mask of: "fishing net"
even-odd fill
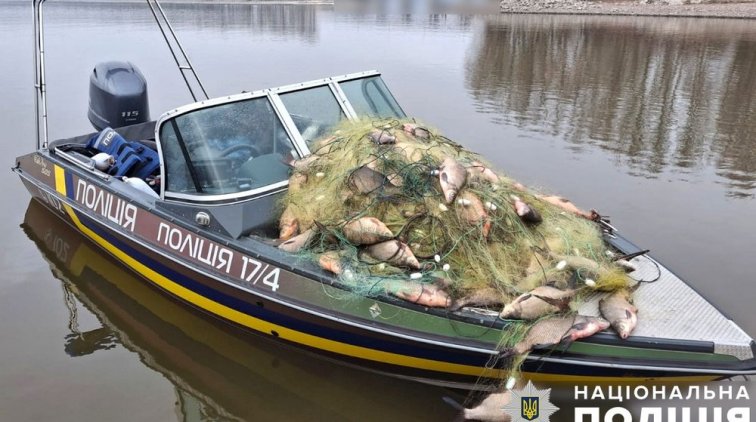
[[[392,121],[344,122],[329,136],[316,141],[312,147],[313,155],[295,164],[288,193],[280,205],[288,219],[295,222],[299,233],[312,229],[317,233],[297,254],[317,262],[325,252],[341,267],[340,279],[358,294],[370,294],[382,289],[390,292],[400,288],[410,275],[417,283],[437,283],[442,279],[444,289],[455,299],[485,288],[497,293],[502,303],[547,282],[565,286],[572,280],[593,282],[599,287],[614,288],[625,283],[624,273],[614,267],[604,245],[597,225],[588,219],[546,201],[545,197],[500,174],[493,177],[476,176],[483,169],[490,171],[490,166],[480,157],[433,130],[405,121]],[[421,269],[410,270],[371,258],[363,246],[348,241],[343,232],[344,224],[362,217],[373,217],[383,222],[396,238],[406,245],[422,264]],[[439,181],[438,168],[446,158],[452,158],[467,170],[466,181],[455,202],[446,203]],[[512,205],[515,197],[530,206],[543,220],[538,224],[527,224]],[[556,265],[565,257],[581,257],[591,260],[590,269]],[[378,143],[381,139],[393,140],[384,144]]]
[[[564,312],[575,312],[582,299],[581,291],[612,290],[626,286],[629,280],[605,246],[593,212],[584,212],[565,200],[528,189],[505,175],[493,172],[485,160],[435,131],[409,120],[382,120],[376,121],[343,122],[329,135],[313,142],[311,156],[293,163],[288,193],[280,203],[282,240],[290,239],[281,245],[298,244],[291,250],[302,259],[309,260],[338,275],[338,281],[347,288],[342,299],[388,294],[425,305],[455,309],[469,305],[500,309],[519,295],[546,284],[579,291]],[[499,349],[506,351],[522,340],[536,321],[513,321],[502,332]],[[456,196],[441,184],[446,168],[463,178]],[[349,225],[367,218],[377,219],[385,228],[358,226],[365,231],[349,234]],[[507,367],[511,376],[517,376],[524,353],[510,358]],[[376,244],[388,243],[389,253],[375,253]],[[391,231],[378,240],[376,233],[384,229]],[[494,357],[490,366],[502,367]],[[417,260],[405,259],[410,254]]]

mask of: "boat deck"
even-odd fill
[[[647,256],[635,257],[631,262],[639,268],[630,274],[635,280],[657,280],[653,282],[644,282],[633,294],[635,305],[638,309],[638,325],[631,336],[688,341],[699,341],[714,342],[714,353],[734,356],[741,360],[753,359],[752,338],[677,276],[662,265]],[[599,316],[598,301],[608,293],[597,293],[584,302],[578,310],[581,315]]]

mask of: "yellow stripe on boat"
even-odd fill
[[[507,371],[438,361],[386,352],[329,340],[274,324],[248,315],[211,300],[188,289],[174,282],[136,260],[104,239],[81,223],[73,209],[69,205],[63,204],[66,212],[79,230],[106,250],[148,280],[189,303],[229,320],[263,333],[277,332],[280,338],[326,351],[358,358],[408,367],[449,373],[500,378],[506,375]],[[65,171],[62,167],[55,165],[55,183],[57,192],[66,198]]]

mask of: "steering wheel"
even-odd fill
[[[237,160],[242,163],[250,159],[260,155],[257,147],[251,144],[241,143],[231,146],[219,152],[220,156],[225,158],[232,154],[238,152],[243,151],[247,154]]]

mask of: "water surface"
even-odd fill
[[[607,213],[624,233],[652,252],[738,322],[752,336],[756,336],[756,322],[750,309],[756,288],[751,266],[756,232],[756,27],[749,21],[653,18],[543,16],[353,15],[337,13],[329,7],[183,4],[164,5],[210,94],[221,95],[369,69],[379,69],[406,111],[484,155],[498,167],[523,182],[565,195],[579,204]],[[13,174],[0,173],[5,195],[0,233],[6,246],[0,254],[0,332],[3,342],[0,364],[0,408],[6,420],[178,420],[223,419],[431,420],[450,419],[454,413],[439,400],[447,390],[387,378],[344,367],[236,331],[167,300],[29,202],[26,191]],[[91,131],[86,116],[88,75],[95,63],[104,60],[129,60],[139,66],[149,82],[151,116],[191,101],[146,8],[140,4],[66,2],[48,4],[47,46],[50,128],[54,139]],[[33,147],[32,77],[30,7],[27,3],[1,2],[0,38],[1,149],[7,164]]]

